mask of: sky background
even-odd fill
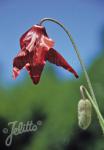
[[[12,63],[13,59],[17,54],[20,48],[19,41],[20,36],[28,29],[33,25],[38,23],[40,19],[46,17],[50,17],[58,20],[63,23],[66,27],[71,32],[74,39],[80,51],[82,58],[88,68],[95,58],[101,53],[100,48],[101,45],[100,40],[100,36],[101,30],[104,24],[104,0],[51,0],[53,1],[45,0],[37,0],[39,1],[33,0],[0,0],[0,76],[2,83],[8,85],[13,85],[20,81],[24,79],[25,74],[27,74],[26,71],[22,70],[20,75],[15,82],[12,78]],[[55,24],[47,21],[44,25],[46,27],[48,34],[55,42],[55,49],[62,54],[73,68],[80,74],[81,68],[75,53],[72,46],[63,30],[59,26]],[[59,78],[64,79],[74,78],[72,75],[63,69],[56,67],[55,66],[55,70]]]

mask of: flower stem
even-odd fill
[[[86,70],[86,68],[82,59],[80,56],[79,50],[78,49],[74,41],[70,32],[69,33],[69,29],[68,31],[63,24],[56,20],[51,18],[44,18],[40,21],[39,25],[43,25],[41,24],[46,21],[50,21],[55,23],[59,25],[59,26],[63,28],[64,32],[65,31],[69,38],[73,46],[78,58],[83,71],[88,85],[91,95],[90,98],[94,104],[94,106],[97,106],[93,108],[95,108],[95,111],[97,107],[97,112],[96,110],[97,114],[98,118],[99,118],[99,122],[102,128],[102,129],[104,133],[104,120],[100,112],[97,102],[94,92],[92,86],[90,79]]]

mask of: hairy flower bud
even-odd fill
[[[91,102],[87,99],[81,99],[78,104],[78,119],[79,127],[83,129],[87,129],[91,122]]]

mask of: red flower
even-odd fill
[[[66,61],[57,51],[53,49],[54,44],[53,40],[49,38],[44,27],[43,26],[35,25],[29,29],[26,33],[24,33],[20,39],[20,43],[21,49],[17,56],[14,58],[13,63],[13,75],[14,79],[19,75],[20,71],[23,67],[25,67],[29,73],[30,76],[33,82],[33,83],[37,84],[39,82],[42,71],[47,60],[52,63],[62,67],[71,72],[75,75],[76,79],[78,77],[77,73],[74,70]]]

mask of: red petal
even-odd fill
[[[57,65],[58,66],[60,66],[67,70],[71,72],[75,75],[76,78],[78,78],[78,76],[74,69],[69,65],[66,61],[57,51],[52,48],[47,52],[47,58],[46,59],[50,62]]]
[[[23,34],[20,39],[20,43],[21,49],[23,48],[26,43],[26,41],[24,44],[24,38],[26,37],[27,33],[31,31],[33,29],[31,28]]]
[[[33,66],[29,64],[26,65],[26,69],[27,69],[32,80],[34,84],[38,84],[40,80],[41,74],[43,70],[44,66],[44,64],[40,64]]]
[[[33,54],[33,52],[29,53],[28,51],[23,51],[19,52],[19,54],[14,58],[13,63],[13,77],[14,79],[19,75],[20,71],[26,64],[27,63],[29,63],[32,58]]]
[[[19,75],[20,71],[18,68],[14,67],[13,68],[13,77],[15,80],[18,75]]]
[[[27,50],[32,51],[35,46],[36,46],[37,42],[41,43],[41,45],[43,45],[50,48],[53,47],[54,43],[52,39],[49,38],[44,27],[43,26],[35,25],[34,26],[30,28],[30,29],[21,36],[20,40],[20,44],[22,51],[24,46]],[[40,42],[39,41],[40,39]]]

